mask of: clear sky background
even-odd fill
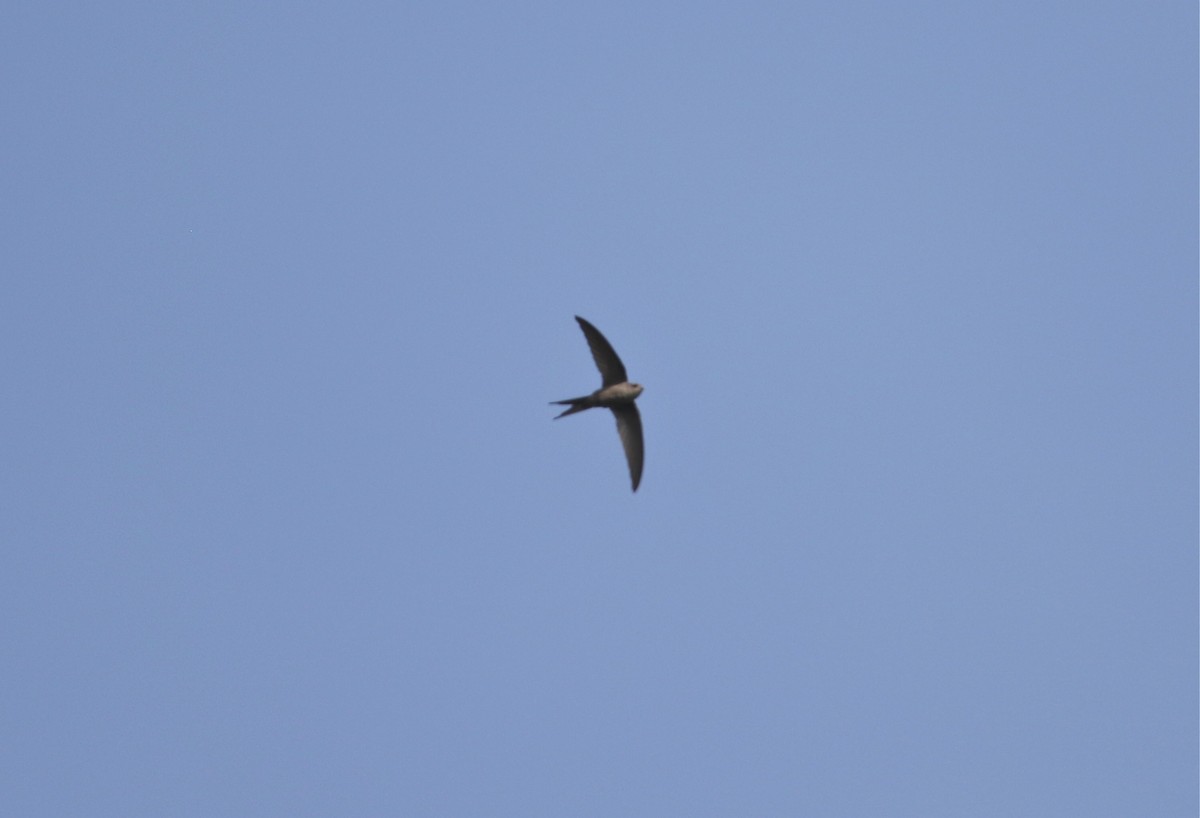
[[[12,816],[1196,816],[1197,805],[1197,7],[1183,2],[448,3],[118,3],[9,4],[0,26],[3,479],[0,518],[0,801]],[[604,331],[645,391],[646,474],[633,495],[610,413],[594,411],[553,423],[549,402],[599,386],[575,313]]]

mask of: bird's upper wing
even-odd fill
[[[626,371],[621,361],[609,343],[599,331],[587,321],[579,316],[575,316],[586,338],[594,360],[602,376],[602,386],[606,387],[627,381]]]
[[[643,469],[644,455],[644,447],[642,427],[639,411],[633,402],[617,407],[611,409],[616,417],[617,426],[627,460],[632,482],[632,488],[635,493],[639,485]]]

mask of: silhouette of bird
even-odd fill
[[[633,492],[637,491],[643,470],[644,448],[641,418],[634,401],[643,391],[643,386],[628,381],[625,368],[611,345],[593,325],[581,317],[574,316],[584,334],[596,365],[602,377],[602,387],[586,396],[550,402],[554,405],[566,405],[570,407],[554,418],[556,419],[597,407],[608,408],[613,412],[629,468]]]

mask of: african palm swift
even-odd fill
[[[596,407],[608,408],[613,412],[628,464],[634,493],[638,488],[643,468],[644,450],[641,419],[634,400],[644,391],[641,385],[628,382],[625,367],[610,344],[594,326],[580,316],[575,316],[586,338],[595,363],[602,376],[602,387],[589,395],[581,397],[551,402],[554,405],[570,405],[556,419]]]

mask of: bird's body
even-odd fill
[[[631,405],[642,392],[644,388],[638,384],[622,383],[599,389],[589,395],[581,397],[552,402],[556,405],[571,405],[569,409],[558,415],[555,419],[596,407],[616,409],[626,405]]]
[[[624,366],[609,343],[597,329],[584,319],[575,317],[585,335],[595,362],[602,375],[602,387],[589,395],[551,402],[555,405],[568,405],[568,409],[558,415],[556,419],[597,407],[610,409],[614,414],[630,471],[633,491],[637,490],[640,481],[644,459],[644,447],[640,415],[634,401],[644,391],[642,386],[628,381]]]

